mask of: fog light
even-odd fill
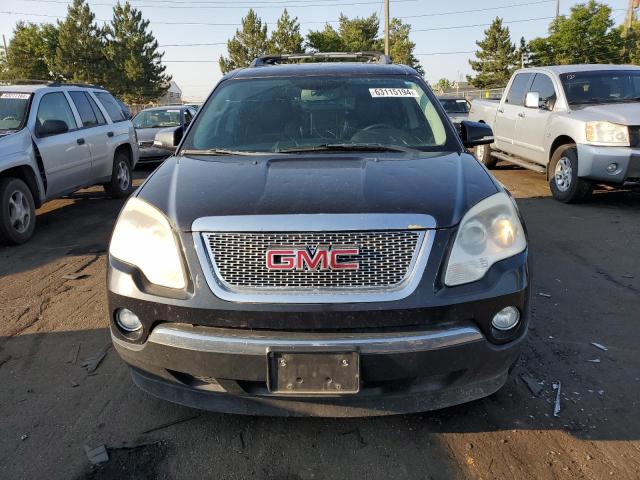
[[[125,308],[121,308],[116,313],[116,321],[119,327],[126,331],[133,332],[138,330],[142,328],[142,324],[139,319],[138,316],[131,311]]]
[[[492,321],[493,327],[499,330],[504,331],[509,330],[515,327],[519,321],[520,314],[517,308],[512,306],[509,306],[504,308],[495,315]]]
[[[614,173],[618,168],[618,164],[616,163],[612,163],[607,166],[607,172],[610,173]]]

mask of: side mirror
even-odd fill
[[[465,147],[469,148],[480,145],[490,144],[494,142],[493,132],[490,126],[484,123],[474,122],[465,120],[461,122],[460,129],[460,136]]]
[[[174,152],[182,139],[184,131],[184,127],[180,126],[178,127],[174,127],[166,128],[161,130],[155,135],[154,142],[154,146],[170,151]]]
[[[540,108],[540,96],[539,92],[529,92],[526,94],[525,101],[525,107],[528,108],[533,108],[537,109]]]
[[[44,137],[66,133],[69,131],[67,124],[64,121],[60,120],[49,119],[44,121],[36,130],[36,132],[39,137]]]

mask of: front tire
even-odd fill
[[[32,193],[28,186],[22,180],[15,178],[4,178],[0,180],[0,244],[9,245],[18,245],[27,242],[33,235],[36,223],[35,204]]]
[[[561,146],[554,152],[549,165],[549,186],[554,199],[564,203],[579,203],[585,201],[591,194],[593,190],[593,184],[589,181],[578,177],[578,158],[577,149],[575,144],[569,144]]]
[[[131,164],[128,156],[123,152],[118,152],[115,156],[111,181],[103,186],[109,196],[113,198],[127,198],[133,191],[132,173]]]
[[[491,147],[488,143],[484,145],[479,145],[475,147],[475,155],[478,161],[485,165],[489,169],[495,168],[497,161],[491,154]]]

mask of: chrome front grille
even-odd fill
[[[260,233],[238,232],[202,233],[212,265],[218,277],[226,287],[232,290],[248,290],[259,291],[285,289],[291,292],[307,292],[315,290],[343,291],[357,289],[392,289],[401,286],[411,272],[424,231],[358,231],[336,232],[270,232]],[[359,265],[358,270],[268,270],[266,263],[266,251],[273,248],[318,247],[333,247],[337,246],[357,246],[360,252],[357,258]]]

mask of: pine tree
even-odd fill
[[[267,25],[263,23],[254,10],[250,9],[246,17],[242,18],[242,30],[236,30],[234,37],[227,42],[228,57],[220,56],[219,61],[219,65],[222,72],[226,73],[234,69],[248,66],[253,59],[266,54],[269,46],[267,34]]]
[[[89,5],[85,4],[83,0],[73,0],[73,4],[69,6],[66,19],[58,24],[58,44],[56,52],[54,68],[64,80],[74,82],[103,83],[107,69],[106,60],[103,54],[104,40],[104,31],[94,23],[95,16],[91,11]]]
[[[58,30],[54,25],[50,24],[39,25],[31,23],[17,22],[12,38],[7,48],[9,54],[5,60],[2,74],[4,78],[16,80],[52,80],[57,78],[53,66],[58,37]]]
[[[312,50],[320,52],[352,52],[378,50],[380,49],[380,39],[378,38],[379,26],[379,20],[376,14],[362,18],[358,17],[350,19],[341,13],[339,20],[338,30],[327,24],[322,31],[310,31],[307,36],[307,44]]]
[[[424,75],[424,71],[418,60],[414,56],[413,52],[415,48],[415,43],[410,40],[409,36],[411,27],[407,24],[403,24],[399,19],[393,18],[390,23],[390,31],[389,35],[390,45],[390,54],[391,60],[395,63],[404,64],[415,68],[419,74]],[[383,41],[381,41],[380,49],[383,49]]]
[[[134,103],[144,103],[162,96],[167,90],[171,77],[165,74],[166,67],[161,64],[162,54],[158,52],[158,43],[152,32],[148,30],[149,21],[143,19],[141,12],[126,2],[123,6],[119,3],[113,8],[113,18],[111,24],[106,30],[106,56],[110,63],[110,69],[105,82],[107,87],[115,94],[127,102]]]
[[[529,46],[524,37],[521,37],[520,41],[520,45],[517,52],[520,60],[520,64],[523,68],[530,64],[530,50]]]
[[[280,54],[300,53],[304,51],[303,44],[303,38],[300,32],[300,26],[297,17],[291,18],[286,8],[277,23],[276,30],[271,33],[269,53]]]
[[[467,76],[468,81],[474,86],[478,88],[497,88],[505,86],[508,82],[513,71],[519,64],[519,60],[515,45],[511,42],[510,33],[508,27],[504,27],[501,18],[497,17],[485,32],[485,39],[476,42],[477,46],[481,48],[475,53],[477,60],[469,60],[470,65],[477,74],[474,76]]]

